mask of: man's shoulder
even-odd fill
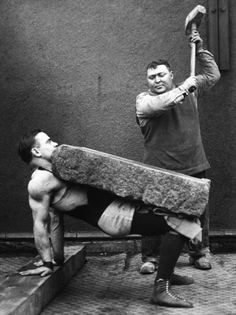
[[[203,49],[198,50],[196,54],[197,56],[198,57],[202,58],[200,57],[207,58],[205,57],[209,56],[213,58],[214,57],[212,53],[206,49],[202,48]]]
[[[143,91],[145,92],[141,92],[141,93],[137,95],[137,99],[140,98],[144,97],[145,96],[150,95],[149,91]]]
[[[28,190],[29,194],[33,197],[33,196],[37,197],[41,196],[45,194],[49,194],[55,189],[60,187],[61,183],[51,172],[46,171],[36,170],[32,175],[31,179],[29,182],[28,186]]]

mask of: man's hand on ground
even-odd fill
[[[43,266],[43,262],[44,261],[41,260],[37,261],[33,263],[36,267],[40,267]]]
[[[63,265],[63,261],[65,260],[58,260],[58,262],[56,262],[53,258],[52,262],[54,266],[59,266]],[[43,266],[43,262],[44,261],[41,260],[37,261],[33,263],[36,267],[40,267]]]
[[[53,270],[45,266],[40,266],[40,267],[33,269],[31,269],[19,272],[19,274],[23,276],[38,275],[43,276],[41,277],[47,276],[51,274],[52,274]]]

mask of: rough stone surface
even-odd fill
[[[172,212],[196,216],[200,216],[203,212],[208,201],[210,181],[206,179],[199,179],[155,167],[151,167],[144,164],[87,148],[77,147],[66,145],[60,145],[54,152],[52,157],[53,171],[56,176],[66,181],[70,181],[76,183],[89,185],[104,190],[110,191],[119,196],[142,201],[146,204],[149,204],[164,208]]]
[[[27,277],[20,276],[18,272],[7,277],[5,281],[1,282],[0,293],[0,315],[20,315],[27,314],[34,315],[39,314],[44,306],[55,297],[55,296],[68,282],[83,265],[85,261],[85,250],[84,246],[80,246],[72,247],[72,246],[65,249],[65,253],[66,259],[63,267],[56,267],[52,275],[47,277],[33,276],[25,276]],[[33,268],[33,262],[31,260],[23,269]]]

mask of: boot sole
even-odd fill
[[[193,305],[185,305],[187,306],[179,305],[172,305],[159,302],[157,302],[152,299],[150,299],[150,303],[154,305],[164,306],[165,307],[180,308],[192,308],[195,306]]]

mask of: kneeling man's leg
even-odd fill
[[[154,287],[151,299],[152,303],[161,305],[165,306],[176,307],[183,307],[190,308],[194,306],[189,302],[173,293],[173,292],[170,288],[171,282],[171,278],[174,274],[173,273],[176,263],[180,255],[184,245],[186,241],[185,237],[173,231],[169,231],[164,235],[161,246],[160,251],[160,257],[158,270],[156,278],[154,283]]]
[[[151,213],[141,214],[136,212],[134,215],[132,225],[131,232],[132,234],[151,235],[163,235],[162,243],[160,250],[160,258],[158,272],[155,280],[153,294],[152,292],[151,302],[160,305],[172,307],[184,307],[189,308],[194,306],[189,302],[179,297],[172,292],[170,288],[170,285],[176,263],[187,240],[187,238],[181,235],[173,230],[168,226],[164,217]]]

